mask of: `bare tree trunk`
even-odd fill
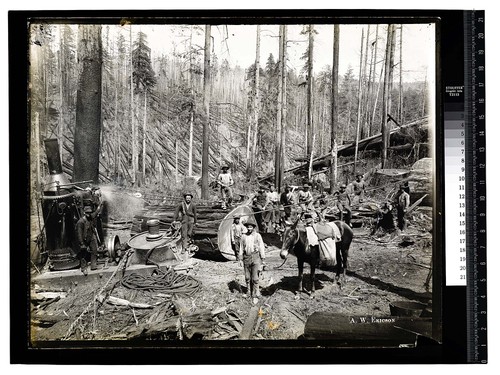
[[[313,135],[312,143],[313,147],[311,150],[310,158],[309,161],[308,176],[308,180],[310,181],[312,177],[313,166],[314,152],[315,135]]]
[[[118,176],[120,157],[120,137],[119,139],[120,133],[118,119],[118,72],[121,69],[117,68],[115,72],[115,95],[114,118],[114,139],[116,140],[116,144],[114,146],[114,170],[113,172],[115,180]]]
[[[373,117],[370,112],[370,103],[373,103],[374,101],[373,97],[374,85],[376,78],[376,67],[378,47],[378,36],[379,26],[377,23],[376,28],[375,41],[373,45],[371,57],[370,71],[369,78],[369,84],[367,106],[366,115],[368,123],[368,130],[367,135],[370,136],[373,134]],[[378,90],[377,95],[378,97]]]
[[[314,132],[313,115],[312,105],[313,91],[313,63],[314,33],[314,25],[310,24],[309,27],[309,34],[308,57],[308,69],[307,92],[307,136],[306,155],[310,155],[313,147],[312,140]]]
[[[134,98],[133,71],[133,53],[132,30],[132,25],[129,25],[130,29],[129,30],[130,56],[130,117],[132,133],[132,179],[133,179],[132,183],[135,184],[137,179],[138,165],[138,134],[136,125],[135,121],[134,106]]]
[[[332,82],[332,88],[331,99],[332,103],[331,108],[331,149],[332,159],[330,175],[330,191],[332,194],[337,183],[337,138],[338,116],[338,76],[339,54],[339,44],[340,30],[339,25],[335,24],[334,27],[333,47]]]
[[[202,157],[202,175],[201,198],[204,199],[208,199],[208,192],[209,184],[208,186],[209,168],[209,127],[210,123],[209,119],[210,111],[210,65],[211,43],[211,25],[205,25],[204,66],[204,80],[203,101],[206,119],[203,125],[203,134]]]
[[[191,106],[190,120],[189,141],[188,162],[188,176],[192,176],[193,174],[193,132],[194,112],[193,114],[194,109],[194,105]],[[194,96],[193,99],[194,101]]]
[[[399,48],[400,46],[399,55],[399,91],[399,122],[402,126],[403,123],[403,94],[402,75],[403,71],[402,58],[402,54],[403,32],[403,26],[401,23],[400,28],[400,39]]]
[[[368,90],[366,80],[366,74],[368,58],[368,50],[370,29],[370,25],[368,25],[367,30],[365,46],[365,50],[363,68],[362,83],[361,98],[362,96],[361,115],[361,139],[367,138],[367,131],[366,116],[367,108],[368,94]]]
[[[373,107],[372,120],[372,126],[375,121],[376,111],[378,103],[380,88],[382,85],[382,80],[385,70],[385,61],[383,65],[382,63],[379,79],[375,99]],[[381,127],[376,130],[381,131]]]
[[[147,89],[144,93],[144,106],[143,127],[143,134],[142,155],[142,175],[143,181],[145,181],[146,173],[146,154],[147,156],[146,150],[147,128]]]
[[[279,175],[281,160],[281,151],[280,147],[281,137],[282,105],[283,95],[283,42],[282,44],[283,36],[283,25],[280,25],[279,30],[279,49],[278,72],[278,87],[277,110],[276,122],[275,145],[275,186],[278,186],[280,177]]]
[[[41,172],[40,153],[41,149],[40,140],[40,128],[39,113],[37,112],[35,113],[34,128],[34,135],[33,133],[34,141],[34,147],[36,158],[35,164],[36,166],[36,189],[40,190],[41,184]]]
[[[60,95],[59,123],[58,130],[59,148],[61,163],[64,159],[63,151],[64,149],[64,112],[63,107],[64,103],[63,94],[63,64],[62,59],[63,59],[61,34],[60,33],[59,46],[59,97]]]
[[[355,145],[354,168],[354,174],[356,174],[357,170],[358,142],[359,144],[359,134],[361,122],[361,117],[362,95],[362,77],[363,49],[364,33],[364,29],[362,29],[361,41],[360,56],[360,66],[358,82],[358,99],[357,120],[356,131],[355,140],[356,138]]]
[[[383,97],[383,101],[382,124],[381,128],[382,138],[382,150],[381,165],[382,169],[386,167],[387,163],[387,152],[389,137],[387,125],[387,116],[389,112],[390,94],[390,80],[392,67],[391,62],[392,39],[393,25],[389,23],[387,33],[386,49],[385,60],[385,72],[384,76]]]
[[[177,184],[179,179],[178,178],[178,170],[179,172],[178,159],[179,149],[178,145],[178,141],[176,138],[175,143],[175,184]]]
[[[91,180],[98,184],[99,172],[100,135],[102,124],[101,114],[102,54],[101,26],[91,25],[78,25],[78,35],[79,85],[78,84],[74,149],[73,181]]]
[[[281,61],[282,63],[282,109],[281,123],[280,146],[280,161],[279,177],[277,187],[278,191],[281,191],[281,188],[283,181],[285,162],[285,140],[286,136],[287,116],[287,73],[286,69],[287,53],[287,25],[283,25],[282,42],[283,48]]]
[[[251,160],[249,177],[252,178],[256,175],[256,167],[258,140],[258,132],[259,110],[260,99],[259,95],[260,77],[260,25],[257,25],[256,36],[256,48],[255,71],[255,82],[254,105],[254,117],[253,121],[254,125],[253,138],[251,153]]]
[[[189,140],[188,163],[188,176],[193,176],[193,145],[194,113],[194,103],[195,99],[194,94],[194,83],[192,77],[192,41],[193,27],[191,24],[190,29],[189,52],[189,64],[188,83],[191,93],[191,98],[193,102],[191,105],[190,120]]]

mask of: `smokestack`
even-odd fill
[[[44,185],[44,192],[52,192],[49,194],[56,194],[56,195],[68,193],[70,191],[69,182],[67,178],[63,173],[61,157],[60,156],[58,140],[56,139],[46,139],[44,141],[49,171],[50,175],[45,178]],[[59,187],[64,186],[61,188]]]
[[[62,168],[62,164],[59,150],[58,139],[45,139],[44,141],[45,145],[45,149],[47,158],[49,171],[51,175],[62,174],[63,172]]]

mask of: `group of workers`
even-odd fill
[[[261,234],[271,231],[277,232],[282,224],[289,220],[294,210],[311,222],[313,216],[324,218],[325,214],[332,206],[336,206],[339,212],[339,219],[350,225],[352,216],[351,205],[356,204],[362,204],[365,198],[366,184],[362,175],[358,174],[353,182],[351,191],[347,191],[347,187],[344,183],[330,196],[323,190],[319,192],[319,196],[313,196],[310,183],[306,183],[296,192],[287,184],[280,194],[273,185],[259,188],[252,201],[253,217],[245,217],[244,221],[240,216],[236,215],[232,217],[233,222],[231,228],[231,245],[237,261],[243,267],[246,285],[245,295],[250,295],[257,300],[261,295],[259,285],[260,272],[264,269],[265,247]],[[176,207],[174,214],[174,221],[180,220],[183,249],[193,242],[193,231],[197,221],[197,211],[196,206],[192,201],[193,195],[185,192],[183,201]],[[227,166],[223,166],[216,180],[220,190],[220,198],[223,209],[231,207],[232,201],[232,188],[234,181]],[[404,230],[406,226],[405,213],[409,206],[409,195],[405,190],[405,186],[401,185],[395,199],[399,229]],[[382,216],[393,209],[390,203],[385,203],[379,211]]]

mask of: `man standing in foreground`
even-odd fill
[[[241,239],[242,235],[247,232],[247,230],[245,226],[240,222],[240,216],[236,214],[233,218],[233,222],[231,228],[231,246],[235,254],[236,260],[237,261],[241,260],[240,259],[239,252]]]
[[[89,274],[87,269],[89,257],[90,257],[90,266],[91,270],[97,270],[97,249],[98,247],[96,235],[96,230],[94,220],[100,211],[101,205],[100,203],[95,213],[90,206],[84,206],[84,215],[78,221],[76,225],[78,243],[79,241],[80,250],[79,254],[81,270],[84,275]]]
[[[245,224],[247,231],[241,238],[239,254],[240,265],[243,265],[247,290],[243,297],[248,296],[248,292],[254,298],[253,302],[257,303],[260,296],[259,281],[260,273],[263,269],[263,262],[265,259],[265,246],[262,238],[260,234],[254,231],[256,224],[251,218]]]
[[[405,216],[410,204],[410,198],[409,194],[405,191],[405,187],[402,183],[399,187],[399,190],[396,196],[397,217],[398,221],[398,228],[403,232],[406,228],[406,220]]]
[[[181,223],[182,251],[185,252],[189,244],[193,242],[193,230],[196,225],[197,221],[197,212],[196,205],[192,201],[192,197],[193,197],[191,193],[184,193],[184,200],[176,207],[173,218],[174,222],[180,219]]]

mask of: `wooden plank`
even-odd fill
[[[255,325],[258,318],[258,315],[260,307],[258,305],[252,307],[246,320],[245,321],[239,337],[242,340],[250,339],[252,337]]]

